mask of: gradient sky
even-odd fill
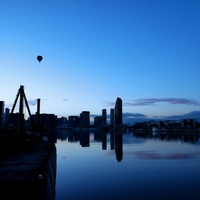
[[[30,108],[33,114],[36,110],[35,99],[41,98],[41,113],[53,113],[59,116],[79,115],[81,111],[88,110],[93,115],[100,115],[102,109],[106,107],[108,115],[118,96],[123,100],[123,111],[131,119],[138,117],[151,118],[164,118],[172,116],[183,116],[189,113],[200,113],[200,97],[199,93],[200,75],[200,0],[194,0],[71,0],[32,0],[28,1],[0,0],[0,82],[0,100],[5,101],[6,106],[11,108],[20,85],[24,85],[27,98],[31,104]],[[39,55],[43,55],[43,60],[39,63],[35,58]]]

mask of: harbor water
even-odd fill
[[[73,199],[88,200],[93,199],[97,200],[110,199],[150,199],[155,200],[166,199],[179,199],[183,200],[196,199],[200,199],[199,187],[200,183],[200,142],[198,133],[153,133],[149,132],[145,133],[141,132],[103,132],[97,131],[93,132],[81,131],[67,131],[61,130],[57,132],[57,165],[56,188],[56,200]]]

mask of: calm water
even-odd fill
[[[160,199],[200,199],[200,142],[197,135],[185,135],[173,133],[169,135],[163,134],[154,135],[149,133],[118,133],[86,132],[69,132],[59,131],[57,142],[57,168],[56,191],[56,200],[71,199],[96,199],[153,199],[153,200]]]

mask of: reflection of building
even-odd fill
[[[102,150],[106,150],[107,148],[107,134],[104,132],[102,132]]]
[[[110,149],[113,150],[114,150],[114,140],[115,136],[114,138],[114,132],[110,132]]]
[[[111,132],[110,133],[110,146],[111,150],[114,150],[115,149],[116,158],[119,163],[122,159],[123,155],[123,140],[122,135],[124,134],[120,133],[116,132],[117,133]],[[94,134],[94,141],[102,142],[102,150],[106,150],[107,148],[107,133],[99,131],[95,131]]]
[[[83,111],[80,115],[80,126],[86,128],[88,128],[90,125],[90,112],[88,111]]]
[[[94,141],[98,141],[98,142],[102,141],[102,132],[100,131],[95,131],[94,134]]]
[[[66,129],[62,130],[61,129],[57,129],[56,132],[57,139],[61,139],[59,140],[63,141],[67,140],[68,136],[67,130]]]
[[[89,147],[90,145],[90,135],[89,131],[84,131],[80,132],[80,145],[83,147]]]
[[[114,108],[111,108],[110,111],[110,126],[113,126],[114,124]]]
[[[90,132],[88,131],[82,131],[68,130],[68,141],[71,142],[75,142],[80,141],[80,145],[83,147],[89,147],[90,145]]]
[[[76,142],[80,141],[80,145],[83,147],[89,147],[90,145],[90,131],[84,131],[80,129],[81,130],[68,130],[65,132],[63,132],[59,130],[57,130],[57,138],[61,138],[59,139],[64,140],[68,139],[68,142]],[[123,158],[123,133],[121,132],[110,132],[110,137],[108,136],[110,139],[110,148],[111,150],[115,150],[116,160],[119,162],[121,162]],[[94,141],[102,144],[102,150],[106,150],[107,148],[107,135],[108,133],[100,131],[94,131]],[[112,151],[113,153],[115,152],[113,151]]]
[[[102,109],[102,125],[107,125],[107,120],[106,109]]]
[[[115,148],[116,158],[118,161],[119,162],[122,160],[123,156],[123,150],[122,146],[123,140],[122,142],[123,138],[122,140],[122,134],[115,134]]]
[[[79,132],[72,130],[69,131],[68,140],[70,142],[75,142],[80,140],[80,136]]]
[[[94,134],[94,140],[100,142],[102,142],[102,150],[106,150],[107,148],[107,133],[99,131],[95,131]]]
[[[116,101],[115,108],[115,124],[122,124],[122,100],[118,97]]]

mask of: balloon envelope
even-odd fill
[[[43,57],[39,55],[38,57],[37,55],[37,59],[40,63],[42,61]]]

